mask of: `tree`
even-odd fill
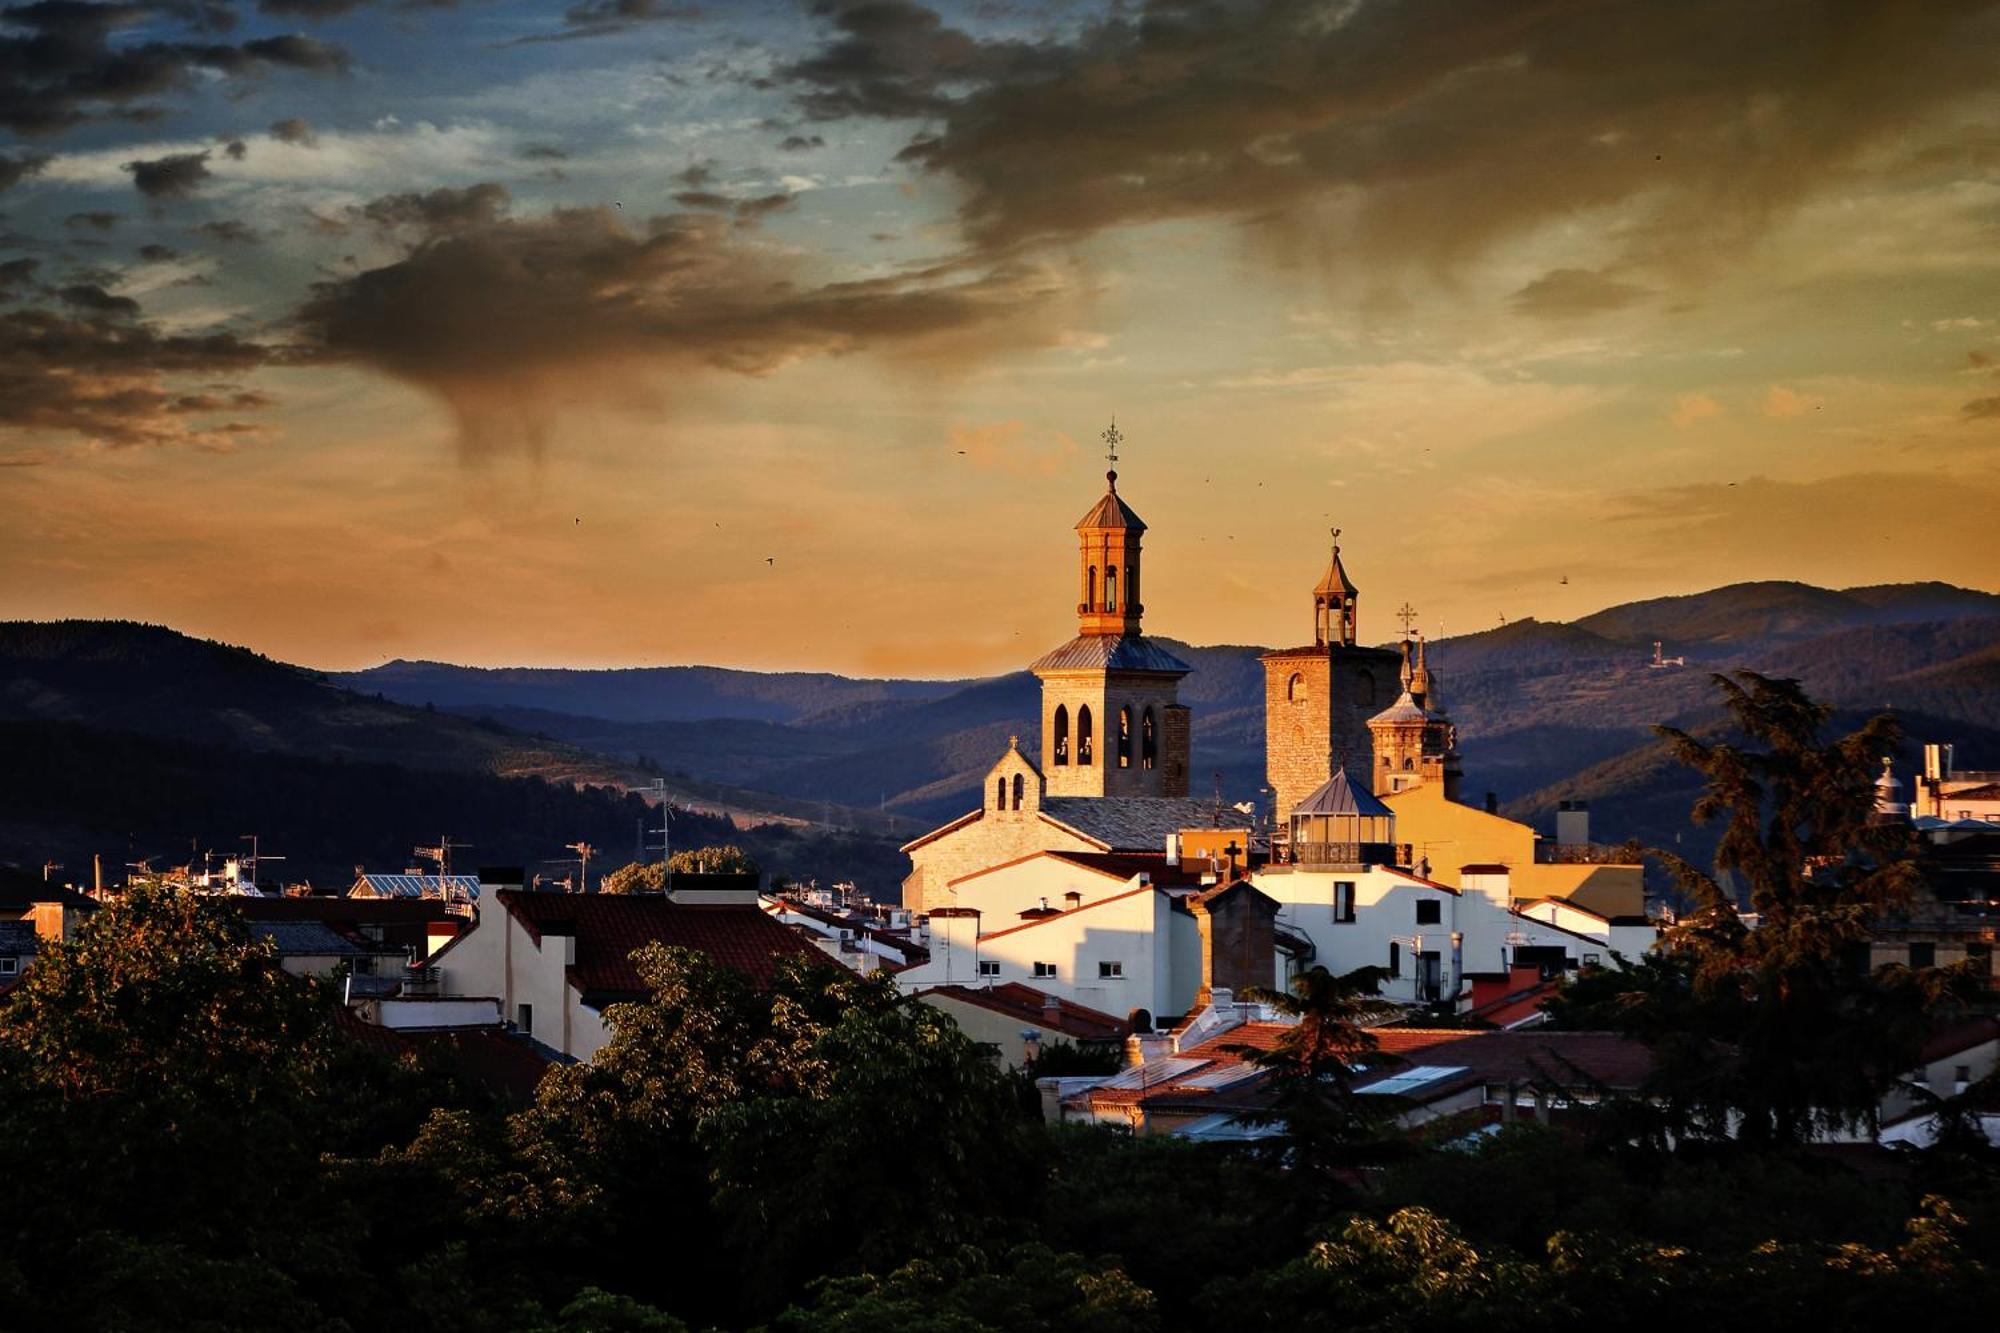
[[[662,863],[647,863],[633,862],[622,867],[601,878],[598,892],[612,894],[660,893],[666,888],[666,866]]]
[[[1385,1149],[1383,1129],[1399,1107],[1394,1099],[1357,1093],[1356,1077],[1365,1066],[1373,1072],[1401,1062],[1383,1052],[1364,1024],[1397,1016],[1401,1009],[1376,994],[1385,969],[1367,966],[1338,977],[1318,965],[1294,979],[1291,994],[1256,988],[1245,994],[1297,1020],[1272,1050],[1239,1049],[1246,1060],[1272,1072],[1270,1110],[1251,1118],[1284,1126],[1283,1145],[1293,1178],[1308,1197],[1327,1203],[1348,1193],[1347,1175],[1357,1166],[1380,1159]]]
[[[667,862],[667,868],[674,873],[732,874],[757,874],[761,871],[756,861],[735,844],[721,844],[674,852]]]
[[[1655,852],[1696,905],[1661,941],[1666,962],[1628,978],[1637,985],[1620,1000],[1628,1026],[1653,1042],[1661,1064],[1654,1092],[1663,1096],[1674,1133],[1738,1138],[1747,1145],[1799,1144],[1823,1130],[1867,1120],[1892,1081],[1912,1064],[1936,1016],[1969,980],[1963,970],[1920,971],[1893,965],[1871,973],[1857,958],[1878,922],[1908,901],[1919,882],[1908,828],[1873,822],[1873,772],[1899,737],[1894,719],[1882,715],[1832,743],[1820,737],[1832,710],[1810,699],[1797,682],[1743,672],[1714,677],[1735,728],[1732,736],[1708,741],[1672,727],[1658,727],[1678,758],[1703,773],[1708,787],[1691,812],[1696,823],[1724,820],[1715,866],[1744,885],[1757,924],[1746,924],[1731,893],[1714,877],[1669,852]]]
[[[790,1308],[772,1322],[773,1333],[1042,1333],[1057,1329],[1093,1333],[1152,1333],[1159,1325],[1156,1298],[1116,1266],[1028,1243],[991,1256],[969,1245],[933,1258],[912,1261],[884,1277],[868,1275],[826,1280],[815,1285],[811,1306]]]

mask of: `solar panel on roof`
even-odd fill
[[[1451,1076],[1466,1072],[1466,1066],[1437,1066],[1419,1065],[1404,1070],[1391,1077],[1358,1089],[1360,1093],[1386,1095],[1406,1095],[1429,1084]]]
[[[1197,1088],[1207,1090],[1216,1090],[1250,1078],[1262,1072],[1258,1066],[1244,1062],[1223,1065],[1186,1079],[1176,1086],[1186,1088]]]
[[[1202,1066],[1205,1062],[1201,1060],[1181,1057],[1162,1057],[1128,1069],[1100,1086],[1107,1088],[1137,1088],[1150,1087]]]

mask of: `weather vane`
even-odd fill
[[[1342,532],[1341,528],[1336,526],[1330,529],[1331,536],[1336,552],[1338,548],[1338,542]]]
[[[1108,428],[1100,434],[1107,447],[1106,459],[1114,468],[1118,460],[1117,448],[1125,438],[1115,425],[1115,415]]]
[[[1417,611],[1406,601],[1397,613],[1398,617],[1402,621],[1406,639],[1410,636],[1413,624],[1417,618]]]

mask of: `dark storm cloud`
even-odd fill
[[[1056,336],[1052,311],[1069,292],[1065,279],[1042,267],[999,266],[969,275],[940,268],[891,278],[813,285],[798,275],[795,255],[756,245],[727,217],[692,212],[653,218],[636,232],[612,209],[561,210],[532,218],[493,217],[427,235],[395,263],[317,285],[298,318],[309,342],[326,359],[364,363],[438,395],[454,412],[467,458],[512,449],[538,450],[564,402],[670,392],[665,386],[705,372],[761,374],[802,358],[869,350],[939,365],[1004,346],[1044,345]],[[402,217],[412,196],[399,196],[365,209]]]
[[[259,233],[238,219],[219,219],[203,222],[189,229],[190,233],[228,245],[244,245],[256,243],[260,238]]]
[[[1563,268],[1549,271],[1516,291],[1511,299],[1511,306],[1518,312],[1548,319],[1572,318],[1605,313],[1625,308],[1649,294],[1646,288],[1612,279],[1596,271],[1576,268]]]
[[[177,2],[87,3],[82,0],[43,0],[0,8],[0,127],[22,134],[51,134],[86,121],[106,118],[145,119],[161,114],[156,99],[189,87],[199,70],[239,79],[264,68],[291,68],[324,73],[345,70],[349,60],[343,49],[313,37],[294,34],[268,36],[237,43],[212,39],[234,26],[235,10],[227,5]],[[144,40],[125,40],[143,31]]]
[[[150,263],[168,262],[178,258],[178,252],[167,246],[155,243],[150,243],[141,246],[137,252],[139,258]]]
[[[782,151],[793,152],[811,151],[823,147],[826,143],[821,135],[802,135],[792,134],[781,140],[779,146]]]
[[[443,187],[426,192],[409,192],[378,198],[350,211],[350,215],[381,229],[407,228],[427,233],[446,233],[480,226],[494,222],[507,212],[512,198],[504,186],[488,182],[463,188]]]
[[[114,212],[104,211],[86,211],[69,214],[64,220],[64,226],[73,229],[91,229],[101,231],[109,231],[116,227],[122,216]]]
[[[40,260],[33,258],[21,258],[0,263],[0,296],[9,295],[16,287],[25,287],[31,282],[35,273],[40,266]]]
[[[135,187],[148,198],[159,199],[185,198],[194,194],[204,181],[213,177],[207,166],[209,153],[201,152],[168,155],[159,159],[135,161],[124,164],[124,169],[132,174]]]
[[[193,419],[211,409],[191,407],[187,391],[172,388],[175,379],[196,378],[205,383],[252,370],[275,359],[273,350],[226,333],[170,334],[139,320],[137,303],[106,293],[96,284],[74,283],[57,292],[57,306],[0,312],[0,430],[67,435],[108,446],[179,445],[222,447],[256,428],[242,422]],[[239,389],[204,388],[203,394],[222,394],[219,410],[263,405],[262,399],[236,401]]]
[[[7,190],[26,178],[39,172],[50,159],[47,154],[26,153],[12,155],[0,154],[0,192]]]
[[[298,117],[290,117],[272,123],[267,129],[271,137],[282,142],[307,147],[316,147],[318,143],[317,132],[309,121]]]
[[[998,87],[1016,81],[1034,81],[1064,56],[1060,50],[1013,41],[983,41],[948,26],[930,8],[903,0],[819,0],[812,11],[830,23],[836,35],[821,51],[785,70],[783,77],[804,85],[800,100],[808,114],[823,119],[854,115],[920,117],[944,114],[954,105],[946,89],[971,84]]]
[[[88,317],[136,318],[140,312],[138,301],[109,294],[101,286],[91,283],[77,283],[59,289],[56,294],[59,300]]]
[[[2000,54],[1991,0],[1958,3],[1658,0],[1408,0],[1344,6],[1163,0],[1104,18],[1062,43],[985,42],[955,30],[920,5],[886,2],[822,7],[832,32],[820,52],[782,72],[809,114],[913,117],[927,121],[903,156],[960,185],[966,233],[991,250],[1165,219],[1221,217],[1246,221],[1275,252],[1447,264],[1528,228],[1617,206],[1624,251],[1635,260],[1696,263],[1715,246],[1751,237],[1875,147],[1898,146],[1921,114],[1987,92]]]

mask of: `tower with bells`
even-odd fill
[[[1186,796],[1189,789],[1190,715],[1177,698],[1178,683],[1192,668],[1143,635],[1142,538],[1147,526],[1116,490],[1118,449],[1124,439],[1114,423],[1101,435],[1107,447],[1107,491],[1076,525],[1079,541],[1077,637],[1030,664],[1041,683],[1041,757],[1048,796]]]
[[[1407,636],[1402,645],[1402,692],[1393,704],[1368,720],[1374,754],[1370,787],[1377,796],[1388,796],[1428,782],[1440,785],[1447,801],[1458,801],[1461,773],[1455,726],[1444,711],[1437,674],[1428,666],[1426,642],[1419,635],[1413,643]]]
[[[1271,792],[1273,828],[1282,836],[1294,808],[1328,781],[1337,769],[1347,769],[1358,783],[1374,767],[1368,719],[1394,696],[1402,659],[1396,651],[1362,646],[1358,641],[1358,591],[1342,562],[1339,528],[1334,528],[1328,569],[1313,588],[1313,638],[1309,644],[1264,653],[1267,783]]]

